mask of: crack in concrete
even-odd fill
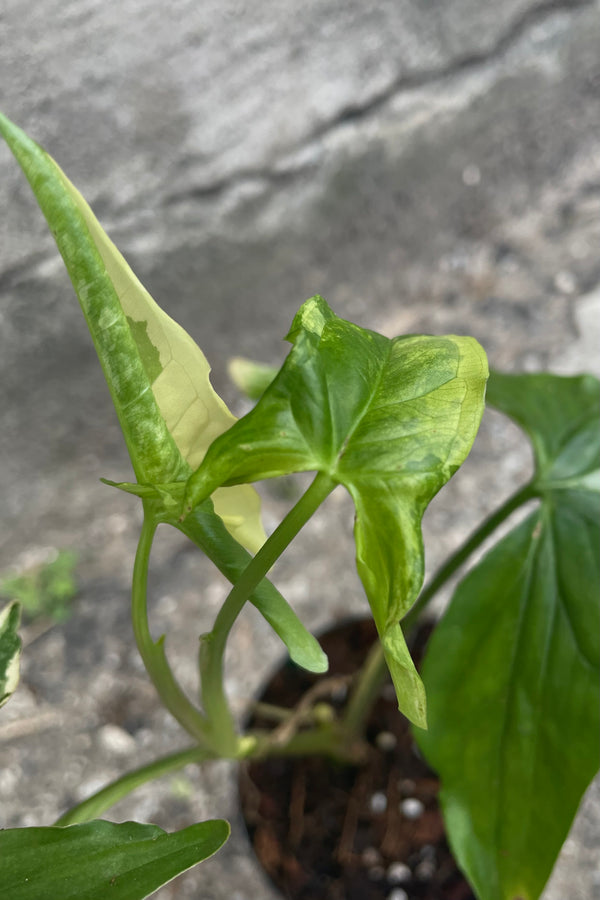
[[[217,198],[232,189],[244,183],[253,182],[261,182],[269,186],[274,185],[280,185],[293,182],[298,174],[303,174],[313,166],[305,165],[279,171],[276,166],[272,168],[264,167],[238,169],[235,173],[204,185],[199,185],[192,188],[168,194],[162,201],[162,206],[169,206],[191,199],[208,199]]]
[[[314,132],[309,140],[321,137],[332,129],[344,124],[361,119],[375,111],[401,93],[416,90],[462,73],[470,71],[498,60],[529,31],[538,26],[543,21],[560,13],[579,10],[596,5],[594,0],[544,0],[536,6],[531,8],[508,27],[504,34],[499,37],[494,46],[487,51],[473,52],[457,58],[444,68],[424,70],[419,72],[400,76],[363,104],[350,104],[341,110],[333,120]]]
[[[452,61],[448,66],[436,69],[423,70],[417,73],[401,75],[362,104],[349,104],[341,109],[333,118],[312,131],[299,146],[282,158],[300,154],[313,144],[349,123],[363,121],[400,94],[420,89],[461,74],[470,72],[499,60],[527,33],[548,19],[560,13],[579,11],[596,5],[596,0],[544,0],[530,9],[511,24],[491,48],[485,51],[469,53]],[[198,186],[168,194],[163,201],[163,206],[167,207],[191,200],[215,199],[249,181],[261,181],[269,187],[285,185],[315,169],[317,163],[305,163],[283,169],[276,163],[271,167],[239,169],[234,173],[209,184]]]
[[[271,166],[245,168],[206,184],[167,194],[161,204],[165,209],[182,203],[200,200],[219,200],[228,193],[252,182],[261,184],[268,190],[292,184],[318,167],[318,161],[293,163],[293,158],[304,155],[311,146],[350,123],[365,121],[397,96],[424,88],[465,73],[469,73],[498,61],[520,40],[530,31],[544,22],[559,14],[578,12],[598,5],[598,0],[544,0],[513,21],[489,50],[470,53],[456,59],[445,67],[401,75],[363,103],[346,105],[333,118],[317,127],[300,143]],[[35,271],[54,256],[37,252],[0,272],[0,292],[5,291],[24,279],[38,277]],[[139,200],[133,200],[119,211],[125,214],[130,208],[139,211]],[[291,165],[285,162],[291,159]]]

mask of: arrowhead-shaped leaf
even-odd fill
[[[493,373],[487,394],[491,403],[513,417],[531,435],[537,464],[532,489],[540,498],[539,508],[504,538],[462,582],[430,642],[422,671],[429,702],[429,732],[416,734],[420,746],[442,780],[441,796],[453,852],[482,900],[535,900],[543,889],[585,789],[596,772],[600,757],[599,680],[600,646],[599,590],[600,498],[597,492],[600,445],[599,421],[600,385],[593,377],[563,378],[547,375],[504,376]]]
[[[86,202],[51,157],[20,129],[0,113],[0,131],[24,171],[55,238],[78,297],[107,380],[137,478],[143,485],[184,481],[199,462],[213,439],[236,421],[209,383],[209,365],[193,339],[156,304],[103,230]],[[254,552],[264,541],[258,494],[248,485],[215,492],[214,501],[197,510],[190,538],[204,548],[211,546],[211,558],[228,577],[237,576],[243,571],[231,566],[231,558],[248,559],[240,547],[235,548],[220,524],[219,515],[232,536]],[[318,643],[306,630],[278,592],[264,581],[250,599],[271,623],[277,622],[276,630],[294,658],[312,671],[322,672],[327,665]],[[170,523],[179,526],[177,514]]]
[[[0,707],[5,703],[16,689],[19,679],[19,663],[22,643],[18,633],[18,629],[20,621],[21,608],[19,603],[15,601],[6,605],[0,612]]]
[[[170,834],[155,826],[128,822],[119,824],[98,820],[80,825],[21,828],[0,830],[0,882],[4,895],[12,900],[107,900],[143,900],[171,879],[212,855],[224,844],[229,834],[229,825],[223,820],[207,821]]]
[[[228,428],[236,420],[210,385],[208,360],[189,335],[157,305],[99,224],[89,206],[52,158],[20,129],[0,114],[0,131],[24,171],[55,238],[83,310],[116,409],[137,478],[141,482],[160,483],[180,480],[199,464],[214,437]],[[246,487],[235,493],[236,519],[230,523],[232,534],[254,550],[264,541],[257,495]],[[214,499],[219,513],[220,496]],[[231,509],[224,494],[224,503]]]
[[[243,483],[293,472],[315,470],[346,486],[356,506],[357,566],[373,612],[403,712],[416,723],[425,726],[425,697],[398,623],[414,602],[423,579],[423,554],[420,524],[426,505],[465,459],[476,433],[482,412],[487,366],[483,349],[472,338],[415,336],[390,339],[358,327],[335,316],[320,296],[307,301],[296,316],[288,339],[294,344],[283,366],[254,409],[212,444],[202,464],[188,482],[189,509],[221,485]]]

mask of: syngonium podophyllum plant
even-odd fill
[[[97,818],[138,785],[194,761],[276,754],[325,754],[355,763],[360,754],[368,709],[389,669],[402,713],[412,721],[420,748],[442,779],[441,799],[453,853],[481,900],[532,900],[540,895],[598,759],[598,668],[599,384],[595,378],[491,374],[487,401],[522,426],[534,449],[535,473],[529,483],[511,496],[444,565],[422,592],[423,556],[420,523],[426,506],[468,455],[483,412],[488,365],[482,348],[470,337],[413,335],[389,339],[338,318],[319,296],[300,307],[287,338],[293,346],[280,370],[238,364],[238,375],[258,400],[255,407],[237,423],[210,386],[208,362],[191,338],[156,305],[99,225],[89,207],[51,158],[6,118],[0,117],[0,130],[24,170],[55,237],[84,312],[117,411],[137,481],[115,485],[141,498],[145,514],[133,573],[132,618],[138,649],[162,702],[192,739],[190,747],[129,773],[64,814],[55,825],[0,831],[0,879],[12,900],[146,897],[167,880],[216,851],[227,838],[228,824],[215,819],[169,835],[154,825],[110,823]],[[328,663],[319,645],[266,576],[277,558],[336,485],[344,485],[354,501],[357,566],[380,638],[352,682],[346,709],[327,716],[286,716],[301,724],[281,740],[281,729],[239,734],[223,688],[223,662],[227,638],[246,601],[253,603],[283,641],[293,661],[312,672],[325,673]],[[166,657],[164,638],[152,640],[146,602],[149,557],[156,527],[165,522],[185,533],[233,583],[209,633],[200,637],[200,704],[193,703],[177,683]],[[525,503],[530,511],[464,578],[432,636],[420,678],[404,638],[429,600],[491,534]],[[267,540],[262,530],[253,481],[304,471],[316,473],[313,482]],[[12,603],[0,617],[0,703],[16,688],[19,607]]]

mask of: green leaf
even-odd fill
[[[54,235],[77,294],[108,383],[142,494],[147,488],[185,480],[201,460],[210,442],[236,420],[210,385],[208,361],[189,335],[158,307],[101,228],[88,205],[51,157],[22,131],[0,113],[0,131],[22,167]],[[192,540],[204,548],[210,547],[211,559],[229,578],[237,569],[230,559],[250,559],[241,548],[234,545],[216,517],[220,516],[232,537],[254,552],[264,541],[258,496],[252,487],[245,485],[216,491],[212,503],[200,509],[194,521]],[[251,600],[265,614],[296,661],[315,672],[323,672],[327,664],[317,641],[310,635],[278,592],[264,581]],[[169,520],[168,511],[165,520],[179,527],[178,516]]]
[[[315,297],[305,303],[297,315],[288,338],[294,344],[280,372],[266,390],[255,408],[212,444],[201,466],[188,481],[187,506],[189,510],[220,486],[242,483],[299,471],[317,470],[348,489],[356,506],[357,564],[384,648],[402,711],[415,723],[425,726],[425,697],[398,623],[414,602],[423,579],[423,554],[420,522],[427,504],[465,459],[477,431],[482,412],[487,366],[484,352],[473,338],[416,336],[389,339],[336,317],[321,297]]]
[[[77,593],[77,584],[73,573],[77,562],[77,554],[61,549],[53,558],[34,566],[19,575],[0,580],[0,595],[19,601],[24,615],[30,619],[42,616],[48,617],[56,622],[65,622],[71,614],[71,604]]]
[[[419,745],[442,779],[441,797],[453,852],[482,900],[535,900],[542,892],[584,792],[597,769],[600,756],[599,674],[600,662],[599,566],[600,508],[598,494],[591,489],[600,459],[599,401],[600,383],[591,377],[568,378],[546,375],[507,376],[491,375],[489,401],[511,415],[528,431],[534,444],[536,468],[532,489],[540,498],[539,507],[492,549],[462,582],[430,642],[422,671],[429,704],[429,732],[417,734]]]
[[[571,486],[600,491],[600,432],[598,414],[600,391],[598,379],[591,375],[561,377],[545,373],[539,374],[509,375],[493,372],[488,385],[487,402],[510,417],[526,431],[533,445],[536,471],[534,482],[541,489],[545,483],[550,491]]]
[[[207,821],[170,834],[156,826],[128,822],[120,824],[97,820],[80,825],[21,828],[0,831],[0,881],[3,890],[11,900],[48,900],[53,897],[67,900],[143,900],[171,879],[212,855],[225,843],[229,834],[229,824],[222,820]]]
[[[0,613],[0,707],[7,701],[16,689],[19,679],[19,663],[22,643],[18,633],[18,628],[20,623],[21,605],[16,601],[6,605]]]

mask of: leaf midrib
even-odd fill
[[[543,535],[540,535],[539,543],[535,545],[531,544],[525,564],[527,568],[527,577],[523,589],[518,622],[518,633],[508,672],[508,690],[506,712],[503,718],[498,751],[499,767],[499,776],[495,804],[497,812],[494,828],[494,844],[498,853],[501,843],[501,829],[504,818],[500,813],[505,792],[507,766],[505,760],[511,754],[508,732],[509,721],[514,720],[514,698],[517,681],[514,676],[515,671],[519,670],[518,660],[521,655],[521,649],[523,642],[523,621],[528,611],[531,598],[531,585],[542,544]],[[563,602],[556,550],[558,541],[555,533],[556,513],[548,503],[541,505],[538,514],[538,522],[544,531],[552,559],[553,586],[553,601],[551,605],[551,619],[543,650],[539,683],[544,687],[549,660],[549,650],[557,627],[558,613],[561,612],[567,624],[574,649],[583,665],[595,674],[596,668],[588,659],[580,646],[573,629],[571,618]],[[537,703],[533,731],[533,745],[531,758],[537,760],[541,733],[539,725],[543,712],[542,705]],[[531,796],[534,780],[532,776],[535,765],[528,776],[530,802],[525,804],[527,811],[527,831],[531,832],[531,821],[533,812],[537,807],[537,802]]]
[[[338,467],[356,431],[370,410],[372,404],[381,384],[386,366],[389,362],[393,348],[393,341],[390,340],[385,353],[385,357],[381,360],[378,374],[376,380],[360,414],[356,416],[353,424],[345,436],[340,448],[336,453],[333,464],[333,471],[328,474],[340,481]],[[326,393],[331,426],[333,434],[333,421],[331,417],[331,406],[328,389]]]
[[[532,525],[531,534],[529,538],[530,546],[525,560],[526,574],[522,591],[517,626],[517,635],[507,674],[508,681],[507,700],[498,743],[498,768],[499,774],[495,801],[496,815],[494,824],[493,835],[496,857],[501,853],[501,830],[503,823],[503,818],[500,812],[505,791],[505,786],[507,774],[506,757],[511,754],[508,742],[508,723],[514,716],[514,697],[516,688],[515,669],[518,669],[517,661],[519,657],[523,638],[523,629],[522,624],[528,610],[531,593],[531,586],[535,564],[535,558],[540,549],[541,542],[532,545],[531,538],[535,529],[542,519],[542,511],[540,507],[536,514],[537,523]],[[502,888],[499,880],[498,887]]]
[[[597,671],[597,667],[592,660],[590,660],[580,644],[575,632],[573,625],[572,617],[563,599],[563,591],[562,593],[563,580],[560,576],[560,572],[557,562],[556,546],[560,543],[560,539],[556,533],[556,511],[552,511],[550,518],[551,524],[549,528],[549,537],[551,542],[553,559],[555,563],[554,568],[556,583],[559,589],[557,592],[557,603],[566,621],[574,647],[584,667],[589,670],[595,676]],[[585,528],[586,540],[588,535]]]

